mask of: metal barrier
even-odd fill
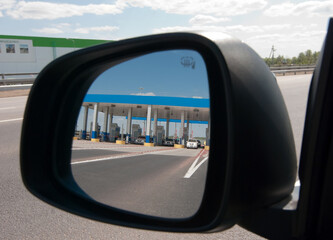
[[[38,74],[39,73],[1,73],[0,85],[7,85],[26,84],[33,84]],[[315,68],[315,66],[282,66],[278,67],[270,67],[271,71],[276,75],[284,75],[282,76],[294,74],[295,75],[299,73],[304,74],[312,74]],[[26,76],[24,77],[18,77],[20,76]]]
[[[270,67],[271,72],[275,74],[276,75],[284,75],[282,76],[288,75],[307,74],[311,74],[313,73],[315,69],[315,65],[303,65],[298,66],[284,66]]]
[[[1,74],[0,85],[8,85],[25,84],[30,84],[34,83],[35,80],[38,74],[39,73],[3,73]],[[25,77],[20,77],[20,76],[24,76]]]
[[[280,70],[272,70],[272,74],[273,73],[276,75],[284,75],[282,76],[289,75],[297,75],[298,73],[305,74],[311,74],[313,73],[315,68],[309,68],[305,69],[296,69]]]
[[[296,65],[292,66],[278,66],[270,67],[271,71],[280,70],[288,70],[303,69],[313,69],[317,66],[313,65]]]

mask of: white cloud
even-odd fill
[[[133,95],[146,96],[156,96],[153,92],[149,92],[147,93],[132,93],[129,95]]]
[[[225,28],[227,32],[235,33],[236,32],[241,32],[252,33],[256,33],[263,32],[263,31],[262,27],[255,25],[243,26],[245,25],[234,25],[232,26],[226,26]]]
[[[256,25],[247,25],[211,26],[191,26],[187,27],[181,26],[166,27],[152,30],[154,33],[171,32],[175,32],[179,31],[186,32],[206,33],[209,32],[226,33],[244,41],[262,56],[267,58],[271,47],[273,44],[280,52],[276,54],[295,56],[300,52],[310,49],[316,51],[320,50],[321,45],[325,36],[326,30],[318,29],[318,25],[314,24],[306,25],[295,25],[287,23],[289,24],[278,24]]]
[[[189,22],[190,24],[195,25],[201,25],[212,24],[216,24],[218,23],[230,21],[230,18],[225,18],[223,17],[219,18],[211,16],[205,15],[196,15],[196,16],[190,19]]]
[[[275,24],[273,25],[263,25],[262,28],[266,31],[272,31],[283,30],[290,29],[291,28],[291,24]]]
[[[0,17],[3,17],[4,16],[2,11],[12,8],[15,5],[16,1],[17,0],[0,0]]]
[[[242,34],[242,35],[246,34],[250,35],[257,34],[263,33],[261,35],[257,35],[252,38],[259,38],[271,36],[275,36],[278,31],[282,29],[284,33],[287,31],[298,32],[302,30],[308,32],[310,28],[314,28],[318,25],[314,24],[309,25],[311,26],[301,25],[297,25],[293,26],[292,24],[270,24],[268,25],[240,25],[218,26],[213,25],[209,26],[201,26],[197,25],[186,27],[182,26],[166,27],[155,29],[153,29],[153,33],[174,32],[195,32],[199,33],[204,32],[221,32],[234,35]],[[323,33],[323,30],[318,32]],[[282,35],[286,36],[285,34]]]
[[[20,1],[5,12],[14,19],[48,19],[50,20],[75,16],[81,16],[85,14],[105,15],[106,14],[118,14],[122,13],[123,5],[119,4],[120,5],[104,4],[92,4],[84,5],[52,3],[50,2],[37,2],[39,1],[32,2]]]
[[[176,32],[201,32],[206,31],[204,30],[208,28],[207,27],[191,26],[192,27],[178,26],[174,26],[172,27],[168,27],[156,28],[151,31],[155,34],[161,33]]]
[[[290,38],[295,41],[308,41],[310,39],[317,38],[324,39],[325,36],[327,32],[325,31],[319,30],[317,31],[297,32],[289,35]],[[283,41],[287,42],[290,40],[286,37]]]
[[[268,41],[280,39],[286,37],[286,35],[278,34],[262,34],[264,35],[259,35],[252,37],[249,38],[245,41],[254,41],[252,40],[261,41]]]
[[[318,31],[305,31],[291,33],[279,34],[278,33],[274,34],[266,34],[254,36],[247,39],[246,41],[253,41],[253,40],[265,42],[265,41],[270,40],[277,42],[284,42],[288,43],[298,41],[309,41],[311,39],[318,37],[323,39],[326,33],[326,31],[322,31],[318,30]]]
[[[56,25],[59,26],[61,28],[66,28],[71,26],[71,24],[67,23],[60,23]]]
[[[73,32],[81,34],[88,34],[93,32],[96,33],[101,32],[105,33],[109,33],[118,30],[119,28],[115,26],[100,26],[81,28],[76,28],[72,25],[68,23],[60,23],[58,24],[54,24],[50,27],[39,29],[33,29],[34,32],[36,32],[48,34],[54,34],[69,33],[73,33]]]
[[[277,4],[270,7],[264,11],[264,15],[272,17],[291,16],[297,16],[304,15],[312,17],[315,16],[319,16],[323,17],[332,16],[333,14],[333,1],[329,0],[331,1],[309,1],[297,3],[286,2],[281,4]]]
[[[127,4],[133,7],[146,7],[150,8],[154,10],[159,10],[164,11],[168,13],[179,14],[183,15],[210,14],[218,16],[233,16],[245,14],[254,11],[263,9],[267,4],[267,0],[223,0],[225,1],[217,0],[185,0],[181,1],[177,0],[119,0],[116,2]]]
[[[49,34],[58,34],[63,33],[63,30],[62,30],[58,28],[43,28],[41,29],[33,29],[34,32]]]
[[[79,28],[75,29],[74,32],[83,34],[87,34],[91,32],[112,32],[118,30],[119,28],[115,26],[97,26],[99,27],[95,27]]]
[[[277,50],[276,55],[282,55],[290,57],[297,56],[301,52],[303,52],[309,49],[316,51],[320,50],[322,44],[327,31],[315,30],[317,31],[307,31],[299,30],[294,33],[295,29],[293,29],[293,32],[287,33],[288,32],[281,33],[265,34],[249,37],[245,39],[245,42],[258,52],[262,57],[268,57],[270,49],[273,44]]]
[[[0,0],[0,10],[4,10],[12,8],[15,4],[16,2],[16,0]]]
[[[153,29],[153,33],[175,32],[198,32],[196,33],[205,32],[220,32],[232,34],[240,32],[245,33],[259,33],[264,31],[262,27],[255,25],[246,26],[242,25],[219,26],[201,26],[195,25],[197,26],[183,27],[184,26],[165,27],[157,29]]]

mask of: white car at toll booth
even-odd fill
[[[198,147],[198,142],[197,141],[193,139],[189,139],[186,144],[186,148],[193,148],[197,149]]]

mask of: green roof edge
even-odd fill
[[[58,47],[79,48],[83,48],[91,46],[109,42],[112,42],[112,40],[106,40],[88,39],[66,38],[56,38],[42,37],[24,36],[4,35],[0,35],[0,39],[9,39],[28,40],[32,40],[34,48],[35,47]]]

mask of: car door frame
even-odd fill
[[[333,181],[333,88],[333,19],[330,19],[326,37],[312,80],[309,93],[307,109],[301,153],[299,174],[301,185],[300,193],[294,230],[294,236],[298,239],[322,239],[329,234],[331,235],[331,229],[333,221],[333,193],[332,189]]]

